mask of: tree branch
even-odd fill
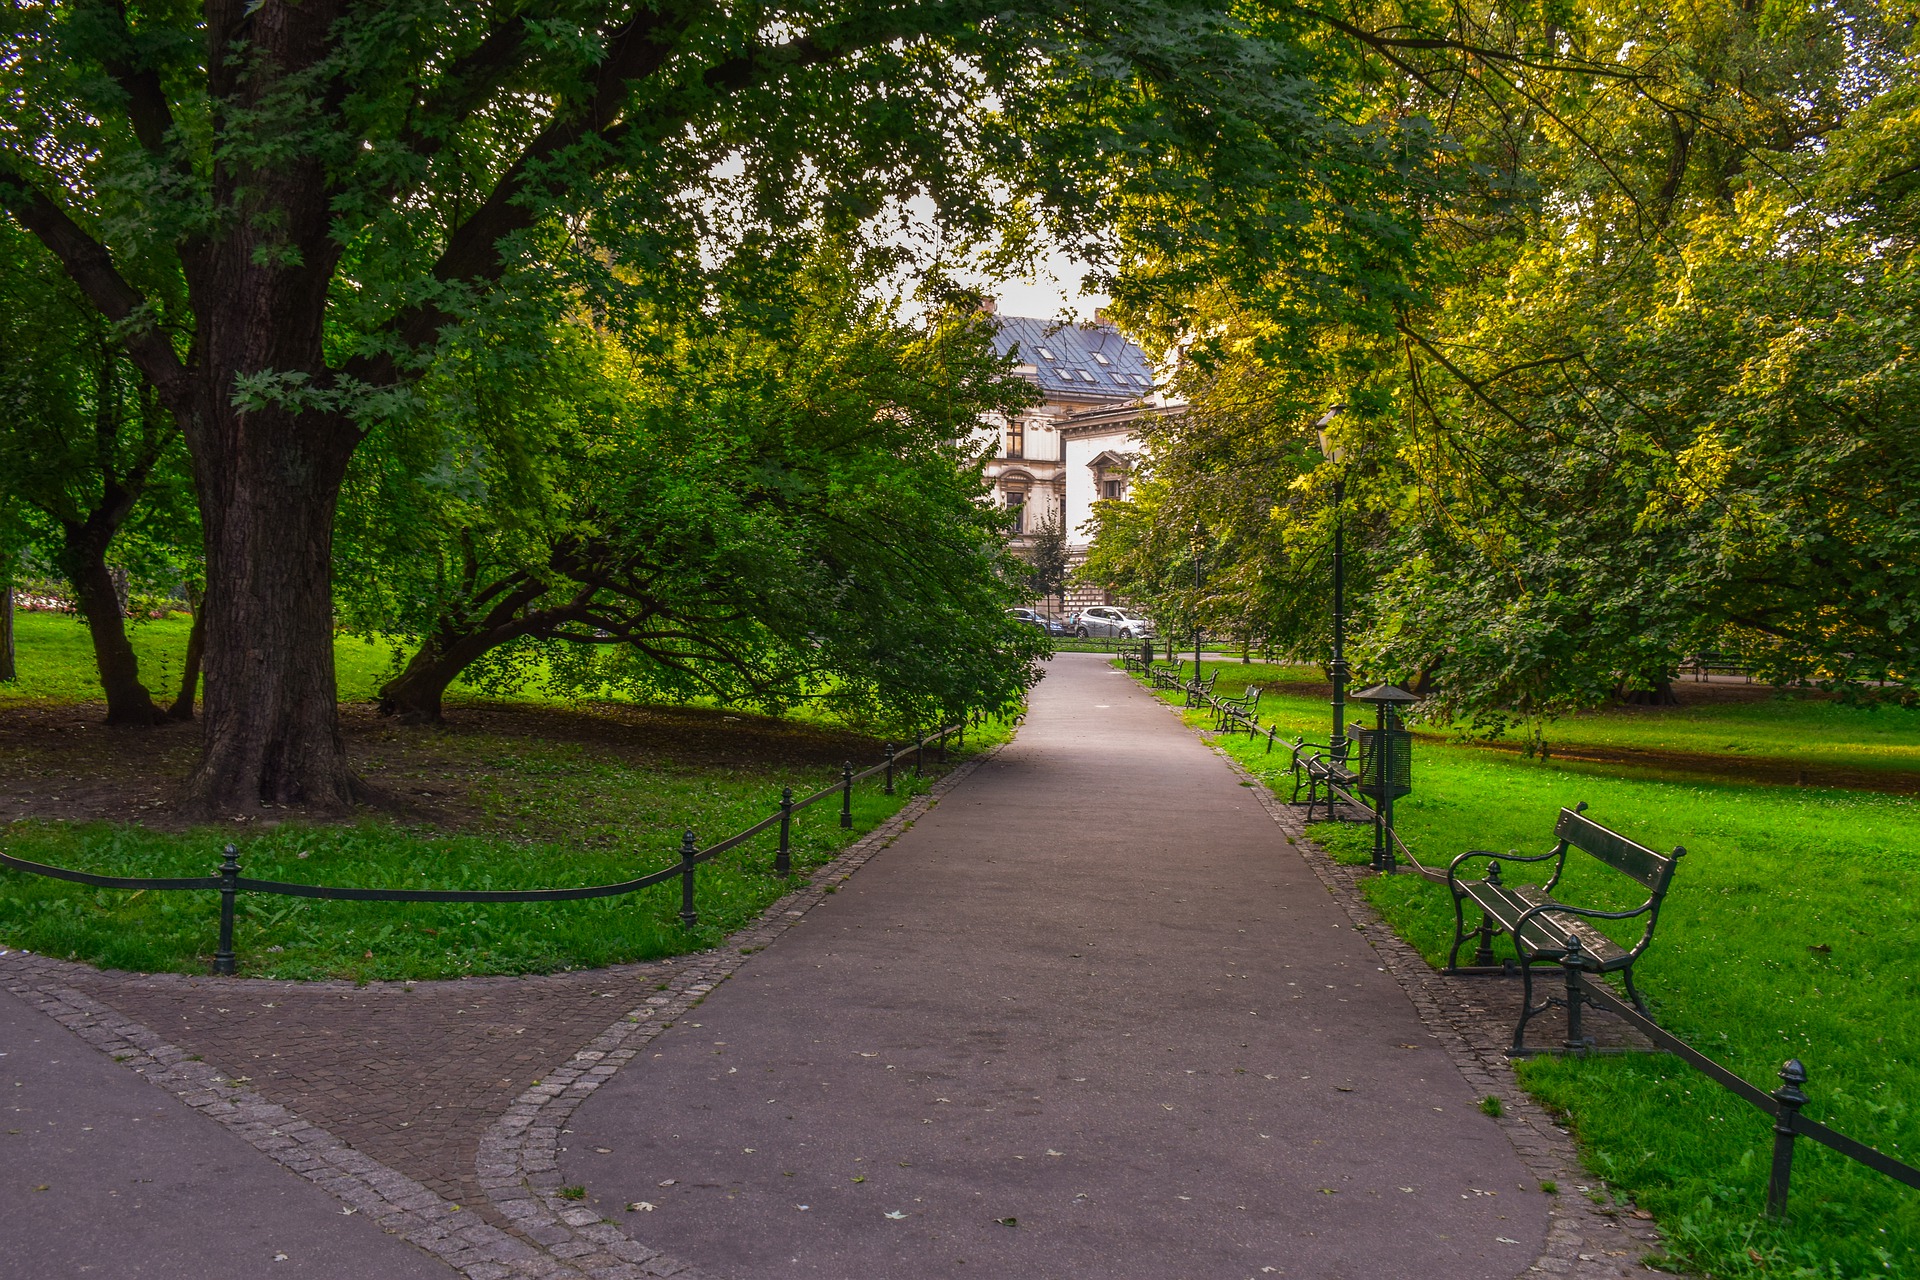
[[[137,366],[175,413],[185,410],[191,393],[189,372],[163,333],[154,325],[151,302],[120,275],[107,249],[74,221],[68,213],[28,182],[9,159],[0,159],[0,206],[52,253],[97,309],[119,329],[121,341]]]
[[[128,97],[128,115],[138,142],[149,153],[179,170],[177,157],[168,156],[166,140],[175,123],[158,72],[149,66],[138,65],[124,56],[109,56],[102,59],[102,66]],[[134,45],[123,0],[113,0],[105,6],[123,55]]]

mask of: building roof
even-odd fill
[[[1019,362],[1034,367],[1039,388],[1050,398],[1135,400],[1152,392],[1153,373],[1142,351],[1110,324],[1060,325],[1055,321],[1004,315],[996,317],[996,347],[1003,356],[1017,351]]]

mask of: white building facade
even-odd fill
[[[1016,372],[1039,386],[1045,400],[1015,420],[984,424],[999,434],[997,447],[985,470],[1000,503],[1019,512],[1013,547],[1020,552],[1032,547],[1034,532],[1052,519],[1065,531],[1070,564],[1083,563],[1092,534],[1090,525],[1095,501],[1125,498],[1141,448],[1135,429],[1144,414],[1166,412],[1155,392],[1153,371],[1141,350],[1102,318],[1085,325],[1064,325],[1028,317],[996,316],[997,347],[1017,360]],[[1066,600],[1069,610],[1110,602],[1099,588],[1071,583]]]

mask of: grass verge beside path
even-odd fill
[[[1766,1090],[1786,1057],[1802,1058],[1811,1076],[1807,1113],[1910,1164],[1920,1160],[1920,950],[1920,829],[1915,801],[1907,796],[1640,776],[1591,764],[1530,760],[1425,738],[1415,743],[1415,793],[1395,805],[1400,834],[1422,860],[1439,867],[1467,848],[1545,852],[1557,808],[1587,800],[1592,817],[1656,848],[1687,847],[1653,947],[1636,970],[1659,1022]],[[1525,1088],[1567,1117],[1591,1169],[1656,1216],[1678,1267],[1717,1277],[1920,1277],[1920,1194],[1807,1141],[1797,1145],[1790,1223],[1777,1227],[1760,1217],[1772,1138],[1769,1120],[1669,1055],[1527,1060],[1518,1071]],[[1452,936],[1452,907],[1445,889],[1413,875],[1366,881],[1367,895],[1393,927],[1438,965]],[[1764,702],[1737,708],[1755,740],[1847,735],[1874,712]],[[1284,755],[1239,735],[1219,744],[1285,797]],[[1288,695],[1272,706],[1285,729],[1324,737],[1325,703]],[[1323,823],[1313,833],[1340,861],[1365,862],[1371,829]],[[1604,893],[1606,878],[1574,861],[1565,883],[1574,896]],[[1223,692],[1246,669],[1230,663],[1220,677]]]
[[[273,828],[179,827],[170,799],[195,750],[199,731],[189,723],[134,730],[95,729],[99,693],[85,627],[70,616],[36,613],[19,615],[21,681],[0,687],[0,813],[0,847],[20,858],[117,876],[200,876],[215,873],[224,843],[237,845],[250,878],[355,887],[473,889],[553,888],[620,882],[676,863],[683,829],[710,845],[775,813],[783,784],[801,797],[835,782],[842,759],[862,768],[881,759],[882,745],[808,708],[784,719],[708,707],[649,707],[628,700],[563,704],[534,692],[510,699],[455,698],[444,726],[409,728],[383,721],[364,705],[391,659],[387,650],[350,638],[336,642],[344,733],[355,770],[386,795],[402,819],[370,817],[349,827],[290,822]],[[698,928],[680,925],[677,881],[624,897],[551,904],[352,903],[242,894],[235,937],[242,973],[262,977],[388,979],[554,971],[666,956],[714,945],[787,891],[770,872],[778,833],[772,831],[698,869]],[[0,944],[132,971],[206,972],[217,941],[217,894],[99,890],[0,870]],[[795,818],[792,865],[804,876],[925,789],[906,765],[893,798],[882,795],[880,778],[855,785],[852,831],[839,829],[837,799],[825,800]],[[160,619],[130,627],[150,688],[168,698],[189,629],[186,619]],[[1007,723],[968,731],[966,751],[978,752],[1010,735]]]
[[[777,811],[780,787],[792,784],[798,797],[834,783],[838,771],[779,774],[763,768],[662,769],[594,755],[563,744],[491,743],[500,782],[491,795],[496,831],[524,825],[545,837],[436,832],[378,820],[340,827],[292,823],[238,837],[227,827],[160,832],[120,823],[15,822],[4,828],[4,849],[16,857],[110,875],[187,876],[213,874],[224,843],[236,843],[247,876],[300,883],[393,888],[522,889],[611,883],[674,864],[682,830],[690,827],[703,844],[719,841]],[[791,887],[771,872],[778,830],[700,866],[696,879],[700,923],[692,931],[680,925],[678,880],[620,897],[551,904],[358,903],[243,894],[235,929],[242,975],[279,978],[427,979],[482,974],[547,972],[656,958],[711,947],[755,916]],[[101,890],[0,870],[0,944],[125,970],[206,973],[217,941],[217,894]],[[888,797],[878,777],[855,785],[852,830],[840,830],[838,800],[829,797],[795,817],[791,864],[800,879],[925,790],[938,770],[916,780],[908,764]],[[972,732],[953,764],[1007,737],[1007,725]]]

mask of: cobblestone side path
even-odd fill
[[[1502,1127],[1475,1106],[1486,1089],[1464,1077],[1353,920],[1279,833],[1261,800],[1160,705],[1098,658],[1055,660],[1018,738],[870,865],[579,1106],[560,1140],[559,1180],[586,1188],[585,1213],[618,1219],[651,1244],[725,1277],[1420,1277],[1516,1277],[1546,1253],[1550,1201]]]
[[[341,1212],[345,1206],[305,1179],[260,1157],[243,1139],[202,1118],[194,1109],[111,1062],[71,1032],[8,991],[0,990],[0,1224],[0,1280],[202,1280],[206,1277],[332,1280],[351,1274],[393,1280],[457,1280],[455,1271],[383,1231],[371,1217]]]

